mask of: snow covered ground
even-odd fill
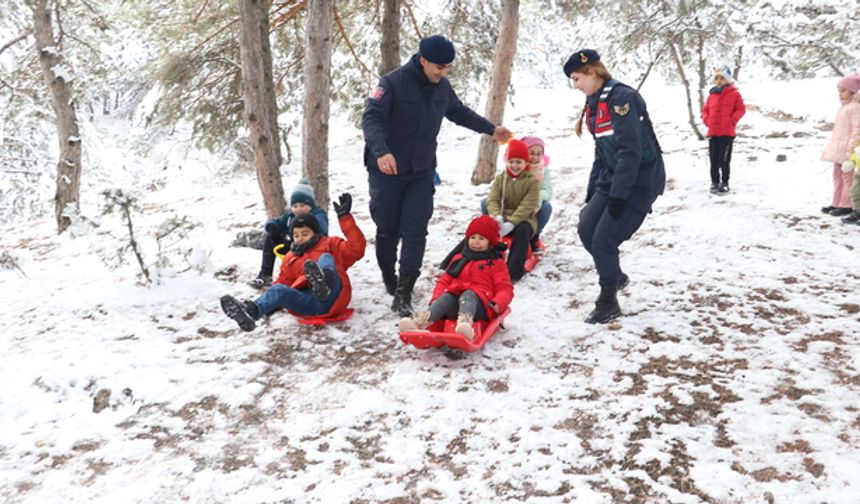
[[[102,226],[79,238],[55,237],[52,218],[0,227],[0,250],[14,255],[21,269],[0,270],[0,500],[7,502],[325,502],[696,502],[860,503],[860,271],[857,266],[860,229],[818,212],[831,198],[830,166],[818,160],[838,105],[834,78],[792,83],[752,83],[739,86],[750,108],[735,146],[730,196],[710,196],[706,144],[691,137],[679,88],[650,85],[644,90],[665,154],[669,186],[638,234],[623,247],[622,265],[632,281],[620,299],[626,316],[611,328],[583,323],[597,293],[595,269],[574,232],[594,146],[573,134],[574,116],[584,97],[569,89],[519,91],[505,122],[517,135],[542,135],[552,160],[555,214],[543,237],[551,248],[536,270],[519,283],[508,326],[475,355],[401,345],[375,263],[360,131],[338,121],[332,130],[331,193],[353,192],[355,217],[371,241],[364,259],[352,268],[355,316],[346,323],[317,328],[302,327],[288,314],[275,314],[251,333],[243,333],[219,311],[220,295],[254,296],[244,282],[256,273],[260,252],[230,245],[237,232],[259,225],[264,217],[255,179],[205,155],[191,155],[163,169],[159,152],[116,175],[144,195],[134,224],[149,259],[155,256],[155,227],[172,215],[199,223],[187,240],[210,252],[215,275],[188,271],[149,288],[137,286],[134,263],[111,271],[99,257],[119,245],[124,228],[117,216],[98,217],[98,193],[84,194],[84,212]],[[478,138],[472,133],[448,124],[440,137],[439,168],[444,183],[437,191],[424,272],[417,285],[417,302],[424,303],[434,283],[434,265],[457,239],[489,187],[469,185]],[[123,136],[102,138],[107,163],[123,160]],[[284,173],[287,190],[298,180],[298,163]]]

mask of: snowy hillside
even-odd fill
[[[632,282],[619,299],[626,316],[610,327],[583,323],[598,292],[597,276],[574,231],[594,150],[590,139],[576,139],[572,126],[584,96],[570,89],[520,90],[505,122],[517,135],[543,136],[552,162],[555,213],[543,236],[550,248],[542,263],[518,285],[508,326],[475,355],[403,346],[375,264],[360,132],[339,121],[332,128],[331,194],[352,191],[355,215],[370,242],[364,258],[352,268],[354,317],[348,322],[319,328],[301,327],[289,314],[276,314],[247,334],[221,313],[217,298],[228,293],[244,299],[256,293],[244,284],[259,269],[260,251],[230,245],[237,234],[265,220],[256,180],[211,157],[164,145],[137,163],[122,149],[128,135],[109,135],[104,125],[103,165],[127,166],[117,177],[142,194],[134,226],[150,260],[156,255],[154,231],[167,217],[185,217],[197,224],[185,241],[202,258],[208,250],[214,274],[186,271],[149,288],[137,286],[135,262],[111,271],[100,258],[121,245],[125,230],[118,216],[98,216],[98,193],[84,193],[84,213],[101,225],[77,238],[55,237],[53,219],[0,227],[0,251],[12,254],[20,268],[0,270],[0,500],[11,503],[116,502],[274,503],[279,502],[489,502],[860,503],[860,229],[818,212],[831,201],[830,166],[818,160],[838,105],[834,78],[800,82],[739,84],[749,108],[735,145],[730,196],[710,196],[706,144],[691,137],[680,88],[649,85],[643,90],[667,159],[668,188],[637,235],[622,247],[622,265]],[[455,242],[489,188],[468,183],[479,137],[448,123],[440,136],[438,189],[423,273],[416,287],[418,303],[426,302],[436,276],[433,266]],[[299,162],[284,175],[288,191],[298,178]]]

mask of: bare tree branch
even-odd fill
[[[333,15],[340,34],[343,38],[351,54],[358,64],[361,70],[365,73],[368,78],[373,78],[374,74],[360,59],[357,54],[345,31],[344,27],[342,23],[336,6],[333,6]]]
[[[408,1],[409,0],[403,0],[403,4],[408,14],[416,33],[419,38],[424,38],[419,27],[413,11]]]
[[[25,39],[32,33],[32,29],[27,29],[18,35],[14,38],[4,44],[0,49],[0,55],[7,49],[13,46],[19,42]]]

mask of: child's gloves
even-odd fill
[[[504,218],[500,215],[498,215],[493,217],[496,222],[501,226],[504,222]]]
[[[348,193],[343,193],[339,198],[339,203],[333,201],[332,203],[338,218],[348,215],[351,211],[352,199],[351,195]]]
[[[856,168],[855,163],[853,160],[850,159],[842,163],[841,168],[843,172],[847,173],[852,171]]]
[[[505,236],[511,233],[515,227],[513,223],[509,222],[503,222],[500,228],[500,236]]]

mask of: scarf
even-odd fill
[[[461,251],[462,255],[458,260],[451,263],[445,272],[457,279],[467,263],[471,261],[501,259],[501,251],[507,247],[502,243],[500,243],[494,247],[490,247],[487,251],[477,252],[470,249],[467,242],[465,242]]]
[[[320,242],[322,235],[320,234],[315,234],[312,238],[305,242],[300,244],[294,242],[290,248],[290,250],[295,256],[300,257],[309,250],[316,246]]]
[[[710,95],[711,94],[721,94],[724,88],[725,87],[715,86],[709,90]]]
[[[527,168],[522,171],[517,175],[514,175],[508,167],[505,168],[505,169],[507,173],[511,178],[515,180],[520,176],[527,171]]]

